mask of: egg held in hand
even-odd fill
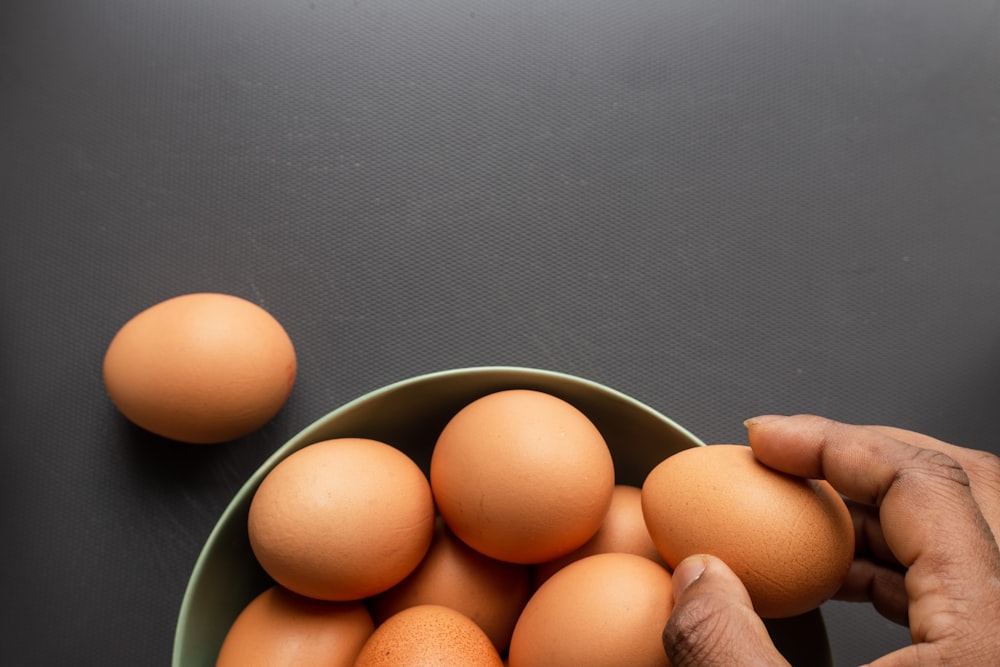
[[[111,401],[127,419],[146,430],[177,441],[200,444],[217,443],[243,437],[264,425],[279,411],[290,395],[297,369],[295,352],[288,335],[276,319],[256,304],[228,294],[197,293],[174,297],[144,310],[123,325],[110,342],[103,361],[103,379]]]
[[[383,442],[360,438],[340,438],[315,443],[293,453],[276,465],[264,478],[250,503],[248,529],[252,550],[261,566],[276,582],[300,594],[324,600],[356,600],[380,593],[406,578],[424,558],[433,537],[435,514],[429,483],[417,465],[401,451]]]
[[[464,542],[492,558],[522,564],[537,563],[557,558],[581,546],[596,533],[611,503],[615,479],[612,457],[599,430],[583,413],[566,401],[542,392],[517,389],[493,393],[468,404],[448,422],[435,443],[430,466],[430,480],[437,506],[448,527]]]
[[[778,618],[800,615],[819,606],[836,592],[850,569],[854,551],[854,530],[850,514],[840,495],[825,481],[799,478],[776,471],[757,460],[749,446],[720,444],[683,450],[662,461],[648,475],[642,487],[642,510],[651,538],[671,569],[687,556],[702,553],[720,557],[745,584],[757,613],[763,617]]]

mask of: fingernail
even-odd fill
[[[751,426],[778,420],[786,418],[782,415],[773,415],[769,414],[767,415],[762,415],[750,418],[743,422],[744,426],[748,428]]]
[[[701,555],[694,555],[686,558],[674,569],[672,577],[673,589],[675,597],[680,595],[703,575],[707,566],[707,559]]]

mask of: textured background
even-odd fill
[[[849,421],[891,423],[994,452],[1000,369],[1000,6],[995,0],[755,0],[335,0],[93,0],[82,2],[7,0],[0,7],[0,440],[3,451],[3,646],[21,664],[166,664],[185,582],[208,532],[234,492],[271,451],[325,412],[384,384],[427,372],[471,365],[522,365],[562,371],[610,385],[666,413],[708,442],[743,441],[742,419],[757,413],[810,411]],[[181,446],[141,433],[116,414],[100,384],[101,356],[117,328],[139,310],[170,296],[201,289],[234,293],[264,306],[285,325],[299,351],[300,374],[289,404],[270,425],[241,441],[214,447]],[[825,609],[837,664],[856,664],[907,642],[907,634],[862,606],[830,602]]]

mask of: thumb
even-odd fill
[[[674,569],[673,578],[675,603],[671,616],[663,632],[663,644],[673,667],[701,666],[706,667],[728,667],[734,665],[787,666],[787,662],[773,645],[763,621],[754,611],[749,595],[739,578],[717,557],[706,555],[695,555],[685,559]]]

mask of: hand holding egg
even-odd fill
[[[896,429],[847,425],[808,415],[789,417],[767,417],[748,420],[750,445],[761,460],[787,473],[813,479],[824,478],[849,498],[859,537],[859,552],[837,597],[872,601],[879,612],[908,624],[914,643],[872,663],[876,665],[915,665],[927,662],[976,665],[1000,664],[1000,636],[995,619],[1000,618],[1000,548],[990,523],[1000,508],[1000,461],[991,455],[949,445],[922,435]],[[761,622],[751,611],[750,595],[730,568],[714,557],[694,556],[680,563],[674,574],[676,608],[664,632],[664,643],[675,667],[694,665],[711,667],[734,664],[735,658],[761,665],[787,665],[771,643]]]
[[[649,473],[642,488],[642,509],[651,538],[668,565],[676,568],[685,557],[705,553],[721,558],[739,577],[748,590],[755,611],[763,617],[780,618],[802,614],[817,607],[835,593],[848,573],[854,550],[854,532],[850,514],[842,499],[827,482],[801,478],[776,471],[759,462],[750,448],[745,446],[720,444],[685,450],[666,459]]]

